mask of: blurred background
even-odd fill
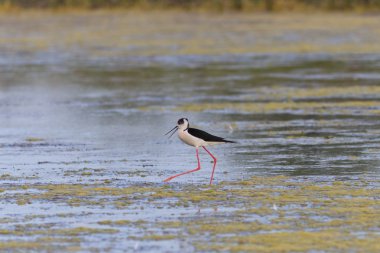
[[[1,0],[2,6],[8,6],[24,8],[60,8],[64,7],[85,8],[135,8],[147,8],[152,9],[161,8],[159,9],[176,8],[186,10],[194,10],[231,11],[278,11],[301,10],[326,10],[330,11],[363,10],[369,11],[378,10],[380,6],[380,2],[376,0],[291,0],[207,0],[203,1],[199,0],[111,0],[109,1],[103,0],[19,0]]]

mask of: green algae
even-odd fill
[[[30,242],[20,241],[16,240],[18,241],[4,241],[0,243],[0,249],[3,250],[38,250],[36,249],[42,250],[46,250],[50,247],[41,242]]]
[[[91,172],[83,172],[79,175],[84,176],[90,176],[94,174]]]
[[[117,233],[120,231],[116,229],[104,228],[95,228],[81,227],[77,227],[75,228],[60,229],[52,230],[51,230],[48,232],[57,235],[75,236],[87,234],[91,234],[108,233],[113,233],[111,234]]]
[[[375,252],[379,250],[380,248],[376,242],[379,237],[372,234],[366,238],[362,239],[351,235],[347,232],[343,233],[341,231],[331,230],[323,230],[310,232],[305,231],[291,232],[277,232],[266,234],[260,234],[247,236],[231,237],[224,240],[229,244],[201,245],[197,246],[198,250],[227,250],[233,252],[294,252],[317,251],[328,251],[341,252],[354,251]]]
[[[109,220],[102,220],[104,221],[99,221],[98,224],[101,225],[119,226],[129,225],[134,222],[127,220],[117,220],[113,221]]]
[[[138,212],[148,207],[152,210],[185,208],[189,210],[198,209],[200,214],[195,216],[184,213],[153,219],[146,218],[138,220],[126,219],[107,219],[96,222],[101,228],[78,227],[57,229],[50,225],[43,228],[33,223],[13,229],[0,230],[0,234],[23,236],[37,235],[57,237],[74,238],[81,241],[83,236],[102,233],[119,235],[123,229],[141,229],[142,233],[128,235],[129,240],[156,241],[189,238],[190,243],[199,251],[262,252],[277,252],[334,251],[340,252],[362,250],[366,252],[376,252],[378,247],[374,242],[379,239],[380,223],[378,219],[380,215],[380,189],[371,187],[368,180],[359,178],[355,181],[339,181],[319,182],[304,180],[297,180],[297,177],[277,176],[256,176],[247,180],[221,183],[212,187],[185,185],[177,186],[146,184],[133,185],[126,187],[117,187],[93,185],[34,185],[24,190],[38,188],[39,192],[28,195],[30,202],[62,203],[71,206],[96,206],[112,205],[118,209]],[[42,247],[36,240],[24,246],[34,248]],[[12,197],[24,199],[21,193],[15,193]],[[203,210],[212,209],[205,215],[201,215]],[[10,242],[6,248],[12,247]]]
[[[26,225],[17,225],[14,229],[4,230],[0,230],[2,235],[8,235],[29,236],[33,235],[54,236],[61,236],[74,237],[87,235],[92,234],[111,234],[118,233],[119,230],[111,228],[96,228],[84,227],[64,228],[60,229],[52,228],[53,224],[46,224],[45,226],[36,224],[28,224]]]
[[[30,142],[41,142],[45,140],[43,138],[33,137],[29,137],[25,139],[25,141]]]
[[[230,110],[242,112],[266,113],[279,111],[292,110],[317,111],[321,113],[336,113],[340,112],[343,113],[344,109],[348,109],[353,107],[358,108],[375,108],[380,106],[380,103],[376,101],[361,101],[339,102],[303,102],[285,101],[283,102],[269,102],[265,103],[255,102],[249,102],[231,103],[227,102],[219,103],[211,103],[185,104],[177,107],[176,110],[178,111],[193,112],[200,112],[214,110]],[[371,113],[371,110],[368,110],[368,113]],[[377,113],[375,110],[375,114]]]
[[[55,251],[74,252],[78,252],[82,249],[79,245],[80,241],[78,238],[65,238],[45,237],[41,237],[33,241],[13,240],[0,241],[0,250],[8,252],[18,252],[22,251],[33,252],[51,252]]]
[[[146,240],[155,240],[153,241],[160,240],[170,240],[175,239],[179,236],[175,235],[171,235],[167,234],[169,235],[148,235],[141,238],[139,239]]]

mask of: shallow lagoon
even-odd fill
[[[271,252],[281,249],[285,251],[346,251],[350,249],[377,252],[376,241],[379,237],[379,202],[380,56],[370,51],[376,48],[378,37],[372,37],[377,20],[372,17],[338,16],[335,26],[323,29],[324,23],[334,18],[314,19],[260,16],[256,18],[235,17],[208,37],[206,27],[191,28],[189,16],[176,14],[144,16],[140,13],[136,23],[145,25],[142,34],[132,26],[123,27],[134,18],[117,13],[102,13],[86,18],[88,14],[76,13],[77,37],[73,36],[73,22],[66,13],[55,16],[30,13],[16,17],[3,15],[1,35],[0,121],[0,221],[1,249],[21,248],[32,251],[161,251],[253,251]],[[193,126],[233,140],[239,143],[209,148],[219,158],[213,188],[207,185],[212,166],[208,155],[201,152],[203,168],[200,172],[178,178],[169,184],[161,183],[166,177],[196,166],[195,151],[175,138],[168,139],[163,135],[183,116],[189,118]],[[288,40],[277,26],[287,20],[296,47],[280,43]],[[26,22],[28,15],[36,15],[35,23],[48,18],[50,23],[31,31]],[[232,18],[219,16],[212,18],[200,15],[196,22],[210,25]],[[160,37],[150,19],[160,20],[168,37]],[[249,24],[256,28],[251,37],[264,29],[259,43],[249,39]],[[66,40],[54,40],[58,23],[68,36]],[[204,37],[219,46],[211,49],[201,42]],[[115,41],[107,32],[110,24],[114,25]],[[357,40],[362,42],[356,49],[363,54],[351,54]],[[349,19],[355,24],[344,30],[339,30]],[[96,30],[93,22],[96,17],[104,24]],[[120,35],[130,40],[131,45],[124,45]],[[140,40],[146,44],[140,48],[132,47]],[[302,47],[298,45],[314,43],[320,47]],[[302,238],[303,244],[292,242],[290,238]],[[318,41],[308,40],[310,34],[320,37]],[[331,41],[333,29],[341,31]],[[308,20],[302,28],[298,24],[300,19]],[[180,21],[169,30],[172,19]],[[19,33],[8,33],[13,26]],[[194,39],[188,44],[187,36]]]

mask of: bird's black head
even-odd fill
[[[170,138],[177,130],[186,131],[189,127],[189,123],[187,118],[182,118],[178,120],[177,125],[178,126],[176,126],[164,135],[167,135],[171,133],[172,134],[168,137]]]
[[[188,119],[187,118],[182,118],[178,120],[177,124],[180,125],[185,124],[183,123],[188,122]]]
[[[189,122],[187,118],[182,118],[178,120],[177,125],[178,123],[178,127],[180,130],[184,130],[188,129],[189,125]]]

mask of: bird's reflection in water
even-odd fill
[[[212,208],[214,212],[218,212],[218,207],[214,207]],[[196,214],[201,214],[201,208],[198,208]]]

